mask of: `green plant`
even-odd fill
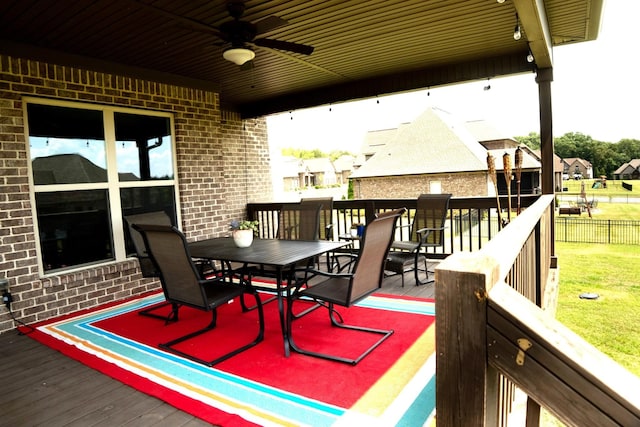
[[[258,226],[260,221],[243,220],[237,221],[239,220],[233,220],[230,224],[230,230],[252,230],[256,236],[259,230]]]

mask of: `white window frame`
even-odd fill
[[[70,273],[122,261],[129,259],[127,255],[125,245],[124,226],[121,213],[120,190],[124,188],[149,187],[160,187],[174,186],[176,218],[179,228],[181,223],[179,199],[179,193],[175,129],[173,114],[164,112],[76,102],[29,97],[23,97],[23,108],[28,164],[30,197],[36,243],[39,275],[44,277]],[[102,111],[105,131],[105,143],[107,178],[107,183],[87,183],[44,185],[34,185],[31,155],[29,144],[30,138],[29,134],[27,108],[28,104],[34,104]],[[114,255],[115,259],[61,269],[45,272],[39,236],[39,225],[35,197],[37,193],[80,190],[91,190],[94,189],[106,189],[109,196],[109,207],[112,232]],[[115,112],[161,117],[170,119],[173,179],[146,181],[119,181],[116,158],[116,144],[114,116]]]

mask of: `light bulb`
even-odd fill
[[[520,26],[521,25],[517,24],[514,29],[514,31],[513,36],[514,40],[520,40],[522,35],[521,32]]]

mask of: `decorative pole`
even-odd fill
[[[507,223],[509,223],[511,219],[511,212],[512,208],[511,201],[511,189],[512,173],[511,158],[509,154],[505,152],[503,156],[503,170],[507,189],[508,201],[508,209],[507,216],[508,218]]]
[[[493,183],[495,191],[497,203],[498,223],[499,230],[501,229],[503,224],[502,219],[501,213],[500,200],[498,190],[495,163],[494,157],[488,152],[487,155],[487,160],[488,172],[491,179]]]
[[[517,214],[519,215],[521,212],[521,202],[520,198],[521,192],[521,177],[522,169],[523,155],[522,151],[520,147],[518,147],[515,152],[515,172],[517,188]]]

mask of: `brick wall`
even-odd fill
[[[28,162],[22,100],[24,96],[45,97],[71,101],[97,103],[170,112],[174,117],[182,228],[189,239],[199,239],[226,234],[229,220],[244,216],[246,202],[270,200],[272,191],[265,119],[243,121],[235,114],[220,111],[218,93],[39,62],[0,55],[0,277],[9,279],[10,290],[14,298],[12,310],[21,322],[30,323],[159,288],[156,280],[143,279],[139,273],[137,261],[131,260],[44,278],[38,275],[35,238],[29,189]],[[0,306],[0,333],[11,329],[15,326],[4,308]]]
[[[480,172],[472,173],[432,174],[365,178],[356,179],[353,186],[355,198],[362,199],[389,198],[391,194],[395,198],[415,198],[422,194],[430,193],[430,184],[435,181],[440,182],[442,193],[451,193],[455,197],[488,196],[488,174]]]

